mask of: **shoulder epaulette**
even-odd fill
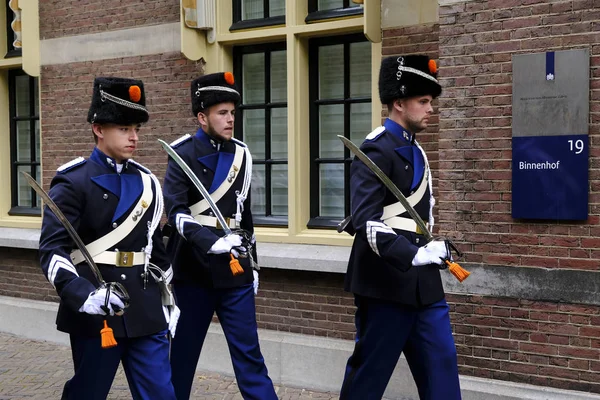
[[[386,130],[384,126],[380,126],[376,128],[370,133],[366,136],[366,140],[373,140],[380,136],[385,130]]]
[[[141,164],[132,159],[129,159],[128,162],[134,165],[139,169],[144,172],[148,174],[152,174],[152,172],[147,168]]]
[[[247,147],[247,145],[243,142],[240,140],[233,138],[232,137],[231,141],[243,147]]]
[[[82,157],[78,157],[64,164],[57,168],[57,172],[64,173],[75,168],[76,167],[82,165],[86,162],[86,159]]]
[[[170,145],[172,148],[176,148],[177,147],[188,140],[192,138],[193,137],[189,134],[186,134],[172,142]]]

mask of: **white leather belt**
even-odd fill
[[[392,217],[385,220],[384,219],[384,223],[392,228],[406,231],[413,232],[419,234],[425,234],[421,230],[417,225],[415,221],[409,218],[399,217]],[[427,227],[429,228],[428,223],[426,223]]]
[[[424,195],[428,186],[429,176],[429,168],[426,168],[423,178],[419,186],[412,195],[411,195],[406,198],[410,205],[414,207],[420,202]],[[403,214],[406,210],[404,206],[399,202],[394,203],[384,207],[383,210],[382,220],[386,220],[391,217]]]
[[[102,264],[113,265],[117,267],[132,267],[138,265],[144,265],[145,259],[145,252],[136,252],[114,251],[105,251],[93,257],[93,260],[98,264]]]
[[[194,218],[197,222],[204,226],[210,227],[214,227],[218,229],[223,229],[217,218],[213,216],[200,215],[196,215]],[[229,228],[233,229],[237,228],[235,219],[231,218],[225,218],[226,223],[228,224]]]
[[[232,179],[224,179],[220,186],[215,191],[210,194],[210,196],[215,204],[228,192],[233,184],[236,180],[239,174],[237,173],[242,162],[244,154],[244,150],[240,146],[236,146],[233,162],[228,173],[228,177],[232,177]],[[204,198],[202,200],[194,204],[189,207],[192,216],[196,216],[209,209],[208,203]]]
[[[107,234],[91,243],[86,245],[88,252],[92,255],[95,261],[97,255],[114,246],[130,234],[135,228],[152,203],[154,198],[153,192],[151,184],[151,179],[148,174],[140,172],[141,174],[143,186],[143,192],[132,212],[123,221],[118,227]],[[71,253],[71,260],[75,266],[85,260],[81,251],[77,249]],[[114,264],[112,261],[107,264]]]

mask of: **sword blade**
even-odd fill
[[[60,209],[56,204],[32,176],[25,172],[21,171],[28,183],[36,192],[47,206],[54,214],[72,239],[77,247],[81,252],[101,287],[107,286],[100,272],[91,255],[80,237],[69,221],[64,215]]]
[[[169,144],[162,140],[158,139],[159,142],[171,158],[176,162],[198,190],[206,201],[217,219],[223,228],[226,235],[233,233],[226,221],[221,212],[205,187],[191,169],[173,148]]]
[[[408,201],[401,191],[381,169],[357,146],[347,138],[338,134],[337,136],[349,150],[371,170],[399,201],[404,207],[408,213],[423,233],[427,240],[428,241],[434,240],[426,225],[420,216]]]

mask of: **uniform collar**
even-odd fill
[[[219,151],[223,142],[216,140],[211,137],[201,128],[200,127],[197,131],[195,136],[205,145],[209,147],[211,147],[217,151]]]
[[[387,118],[384,123],[385,129],[404,141],[412,144],[414,142],[415,136],[408,131],[399,124],[392,120]]]
[[[108,156],[96,147],[95,147],[89,159],[97,163],[106,167],[112,171],[119,173],[117,169],[117,164],[114,158]],[[125,160],[122,165],[123,165],[123,171],[127,169],[129,160]]]

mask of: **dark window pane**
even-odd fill
[[[237,0],[241,6],[241,16],[238,15],[238,19],[241,17],[241,20],[245,21],[250,20],[256,20],[281,16],[285,16],[285,0]]]
[[[269,3],[269,17],[282,16],[286,15],[285,14],[285,0],[270,0]]]
[[[30,129],[31,125],[30,121],[17,121],[16,144],[16,154],[18,162],[27,162],[31,161],[31,134]]]
[[[360,5],[351,1],[352,0],[348,0],[348,5],[346,8],[344,5],[344,0],[318,0],[318,9],[319,11],[336,9],[347,8],[359,7]]]
[[[242,0],[242,20],[265,18],[264,11],[264,0]]]
[[[319,216],[321,217],[344,218],[344,164],[323,164],[320,166],[319,177],[319,187],[320,185],[319,195],[320,211]]]
[[[344,61],[343,57],[344,53],[344,47],[341,45],[323,46],[319,48],[319,99],[339,99],[343,98]]]
[[[265,169],[265,165],[258,165],[254,164],[252,172],[251,189],[251,210],[254,215],[266,215],[266,198]]]
[[[19,117],[24,116],[28,116],[30,113],[29,81],[29,75],[20,75],[15,78],[16,115]]]
[[[266,152],[265,151],[265,110],[261,109],[256,110],[244,110],[243,115],[243,124],[244,140],[249,147],[254,158],[259,159],[265,159]]]
[[[17,205],[25,207],[31,207],[32,203],[32,190],[25,178],[22,174],[22,172],[26,172],[31,174],[31,166],[18,166],[17,169]]]
[[[287,159],[288,154],[287,149],[287,108],[274,108],[271,112],[271,158],[277,160]]]
[[[271,53],[271,102],[275,103],[278,102],[287,102],[287,68],[286,51],[275,51]]]
[[[272,165],[272,181],[271,190],[272,206],[271,215],[278,216],[288,216],[288,166],[284,164],[285,165]]]
[[[371,119],[372,115],[371,110],[371,102],[367,103],[357,103],[351,105],[350,118],[350,138],[356,145],[360,146],[371,129]]]
[[[362,42],[358,43],[350,43],[350,63],[349,67],[350,71],[350,96],[355,97],[370,96],[371,92],[371,71],[370,42]]]
[[[337,137],[337,135],[343,135],[344,131],[344,105],[324,105],[319,107],[319,138],[320,158],[332,158],[336,157],[342,159],[344,152],[344,147],[342,143]]]
[[[263,53],[254,53],[252,54],[247,54],[243,56],[243,93],[244,97],[243,104],[264,103],[265,85],[264,77],[265,63],[265,58]]]

